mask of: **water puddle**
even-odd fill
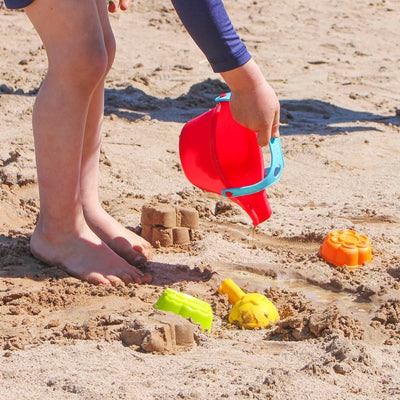
[[[235,283],[242,287],[244,291],[248,291],[249,289],[263,293],[265,289],[269,287],[283,289],[294,292],[298,292],[302,294],[311,302],[317,304],[328,305],[334,302],[342,308],[349,310],[357,317],[361,319],[374,310],[375,306],[371,303],[361,302],[356,302],[354,295],[344,292],[334,292],[306,282],[304,279],[292,278],[285,276],[278,276],[275,278],[241,270],[229,269],[223,269],[218,271],[222,276],[231,278]]]

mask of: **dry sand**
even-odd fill
[[[399,1],[270,1],[266,0],[225,2],[235,26],[278,94],[282,107],[282,142],[286,165],[280,183],[267,190],[274,215],[252,234],[251,219],[236,206],[217,207],[220,197],[195,189],[184,176],[179,163],[178,140],[183,123],[213,106],[213,98],[226,89],[184,30],[168,0],[135,1],[129,11],[110,16],[118,44],[117,58],[107,80],[100,194],[105,208],[126,226],[140,230],[140,210],[145,203],[155,202],[194,207],[200,211],[200,227],[196,241],[189,246],[155,249],[155,259],[146,266],[154,275],[153,285],[117,288],[97,287],[80,281],[31,257],[28,244],[38,211],[38,195],[31,124],[32,107],[46,69],[45,50],[23,12],[0,11],[0,347],[0,399],[213,399],[226,398],[283,399],[373,399],[400,398],[400,218],[399,214],[400,186],[400,90]],[[190,349],[177,348],[164,354],[145,353],[136,346],[124,346],[119,336],[125,325],[138,317],[151,324],[152,305],[167,286],[196,296],[212,304],[215,316],[211,334],[195,329],[196,344]],[[242,331],[226,323],[230,304],[215,291],[222,279],[230,276],[247,291],[260,291],[276,303],[283,321],[268,330]],[[354,272],[330,266],[318,257],[318,249],[328,231],[348,228],[368,236],[373,244],[374,261]]]

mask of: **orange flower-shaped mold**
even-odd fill
[[[345,230],[343,231],[334,231],[328,234],[320,248],[319,253],[322,258],[329,263],[339,267],[344,267],[345,265],[350,269],[356,269],[366,262],[370,262],[373,258],[371,244],[369,240],[366,236],[357,234],[354,230]]]

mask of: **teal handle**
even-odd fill
[[[255,184],[247,186],[242,187],[225,189],[221,192],[223,196],[230,198],[242,196],[251,194],[256,193],[265,189],[269,187],[278,182],[281,176],[282,171],[284,167],[284,161],[283,154],[281,146],[280,138],[271,138],[269,145],[270,150],[271,154],[271,164],[269,168],[265,168],[265,177],[259,182]]]
[[[219,96],[215,98],[215,102],[219,103],[221,101],[229,101],[231,97],[231,92],[226,92],[228,93],[224,93]]]

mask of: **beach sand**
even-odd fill
[[[201,224],[191,245],[156,248],[146,268],[155,278],[151,285],[120,287],[93,286],[31,257],[28,243],[39,209],[31,119],[33,103],[47,69],[45,50],[23,11],[0,10],[0,399],[278,399],[391,399],[400,397],[400,115],[400,90],[399,1],[270,1],[266,0],[225,2],[233,23],[281,100],[281,139],[286,164],[280,182],[267,190],[272,210],[272,218],[258,226],[253,235],[251,220],[239,207],[217,195],[195,189],[185,177],[180,164],[178,148],[179,135],[184,123],[214,106],[214,98],[227,89],[185,31],[168,0],[134,1],[130,9],[110,16],[118,47],[115,63],[106,80],[100,194],[105,209],[127,227],[139,231],[143,204],[167,204],[197,208]],[[170,347],[152,353],[137,345],[126,346],[120,334],[134,324],[150,332],[155,317],[153,305],[167,286],[211,303],[215,316],[211,333],[194,326],[194,345]],[[223,278],[231,278],[247,292],[262,292],[276,304],[282,321],[268,329],[241,330],[226,321],[231,305],[216,291]],[[319,246],[331,230],[353,229],[371,239],[374,260],[353,272],[329,265],[318,256]]]

